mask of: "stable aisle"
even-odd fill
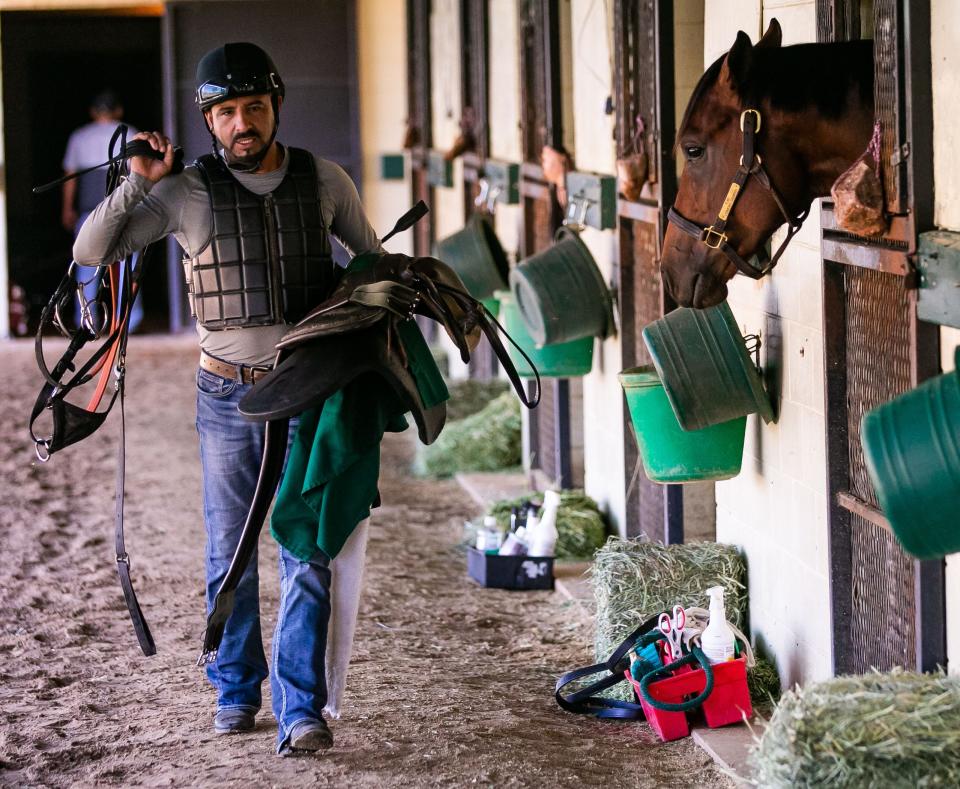
[[[194,410],[195,338],[132,337],[129,348],[127,523],[134,582],[159,647],[152,659],[140,656],[116,579],[111,543],[117,412],[101,433],[60,453],[44,466],[37,463],[24,427],[40,382],[29,341],[0,343],[0,366],[5,372],[0,460],[6,485],[0,511],[0,588],[5,610],[0,633],[0,783],[18,785],[343,786],[673,786],[724,787],[731,783],[689,739],[662,746],[644,724],[605,722],[563,713],[552,700],[554,679],[563,671],[592,661],[592,634],[558,593],[515,593],[479,589],[465,575],[465,558],[457,549],[463,519],[477,513],[471,500],[455,483],[418,480],[408,476],[414,430],[385,442],[381,488],[384,504],[372,521],[363,599],[342,720],[332,722],[335,749],[318,758],[278,759],[273,754],[275,728],[266,696],[254,734],[216,738],[211,727],[214,699],[195,663],[203,632],[202,562],[203,534]],[[277,613],[276,547],[265,535],[260,558],[264,635],[269,638]]]

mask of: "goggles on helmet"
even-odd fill
[[[270,93],[280,90],[280,84],[276,74],[272,72],[264,76],[258,77],[242,82],[235,82],[231,81],[226,84],[221,84],[214,82],[205,82],[196,89],[195,102],[203,109],[233,97]]]

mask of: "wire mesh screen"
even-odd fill
[[[633,242],[631,251],[633,256],[633,286],[636,364],[647,365],[652,363],[641,333],[644,326],[662,316],[658,260],[657,262],[657,227],[651,224],[642,222],[632,222]],[[633,496],[637,497],[636,507],[642,533],[656,539],[663,539],[664,509],[664,493],[666,488],[650,481],[641,467],[638,471]]]
[[[550,480],[556,480],[560,473],[557,464],[556,405],[555,387],[552,381],[545,381],[538,406],[533,412],[536,418],[537,434],[537,456],[532,459],[532,467],[541,469]]]
[[[903,552],[890,533],[851,513],[850,524],[854,558],[852,577],[852,604],[850,616],[851,638],[851,671],[862,673],[874,668],[888,670],[896,666],[913,667],[916,663],[914,564]]]
[[[894,213],[905,213],[904,193],[905,183],[902,167],[892,159],[902,144],[900,119],[902,114],[900,104],[900,56],[898,14],[899,0],[874,0],[874,95],[876,116],[880,119],[882,132],[881,145],[885,197],[888,210]]]
[[[850,491],[862,500],[877,507],[877,500],[866,471],[860,437],[860,420],[865,412],[910,389],[912,385],[911,367],[910,306],[902,278],[868,269],[848,267],[846,271],[846,311],[848,441],[850,461]]]
[[[850,491],[858,498],[874,506],[878,503],[866,470],[860,438],[860,421],[865,412],[911,388],[911,368],[910,305],[902,278],[868,269],[849,267],[845,271],[846,281],[847,408]],[[915,662],[915,620],[914,565],[888,532],[851,513],[852,605],[850,621],[852,670],[867,671],[871,666],[886,670],[897,665],[913,666]]]

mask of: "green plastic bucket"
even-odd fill
[[[768,423],[775,421],[771,404],[758,371],[747,350],[746,346],[727,301],[706,310],[679,308],[645,327],[642,334],[677,419],[684,430],[698,430],[756,412]]]
[[[920,559],[937,559],[960,550],[960,369],[930,379],[915,389],[864,414],[861,423],[861,438],[867,469],[881,506],[898,540],[907,552]],[[960,367],[960,347],[954,357]]]
[[[490,222],[480,214],[474,213],[463,229],[435,243],[433,255],[451,267],[458,275],[471,295],[478,299],[487,299],[496,291],[506,288],[509,269],[509,261]]]
[[[530,358],[542,377],[576,377],[588,374],[592,367],[594,339],[590,336],[569,342],[538,348],[531,337],[509,292],[504,291],[497,294],[500,302],[500,321],[506,331]],[[520,376],[532,378],[534,375],[528,364],[508,340],[504,339],[504,344]]]
[[[510,288],[531,336],[538,346],[550,346],[586,337],[605,336],[612,328],[611,300],[608,289],[601,273],[589,250],[576,233],[565,227],[558,229],[554,245],[524,260],[510,272]]]
[[[684,431],[679,424],[655,368],[650,365],[624,370],[618,376],[624,391],[645,473],[650,480],[660,483],[681,483],[699,481],[729,479],[739,474],[741,468],[746,426],[745,416],[695,431]]]

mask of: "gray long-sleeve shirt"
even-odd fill
[[[155,184],[134,173],[96,207],[79,232],[72,251],[78,264],[94,265],[118,258],[172,233],[188,257],[193,257],[212,239],[213,223],[207,189],[196,167],[188,165],[181,174],[168,176]],[[353,254],[382,248],[363,210],[356,187],[343,169],[334,163],[315,156],[323,221],[328,230]],[[230,362],[253,365],[269,365],[275,357],[275,345],[288,327],[282,323],[277,325],[209,331],[198,325],[200,345],[206,352]],[[244,187],[257,194],[266,194],[277,188],[286,174],[289,157],[285,156],[278,170],[262,174],[232,173]]]

